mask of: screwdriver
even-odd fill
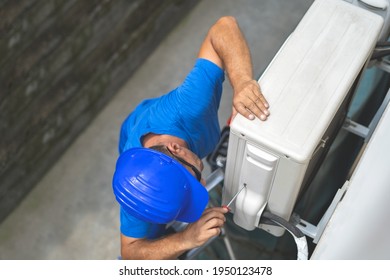
[[[229,207],[238,196],[242,190],[246,187],[246,184],[244,184],[242,188],[237,192],[229,202],[227,205],[223,205],[222,207],[228,209],[230,212],[230,208]]]

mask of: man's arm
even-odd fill
[[[260,87],[255,79],[253,79],[253,69],[251,59],[250,51],[246,41],[236,21],[233,17],[222,17],[211,27],[206,37],[201,46],[198,57],[208,59],[216,64],[226,71],[234,92],[233,101],[233,118],[238,112],[249,119],[254,119],[254,115],[262,120],[266,120],[269,114],[268,108],[269,106],[261,92]]]
[[[121,254],[123,259],[174,259],[189,250],[202,245],[211,238],[220,234],[221,229],[220,229],[226,220],[224,214],[226,214],[228,210],[221,207],[207,208],[200,219],[196,222],[188,225],[186,229],[181,232],[176,233],[154,240],[141,239],[128,237],[121,235]]]

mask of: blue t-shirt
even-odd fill
[[[166,134],[178,137],[186,141],[190,150],[194,152],[199,158],[203,158],[214,150],[220,138],[220,130],[218,116],[218,112],[222,91],[222,86],[224,79],[224,71],[209,60],[198,58],[193,68],[184,81],[180,86],[168,93],[157,98],[148,99],[141,102],[122,124],[119,145],[119,152],[121,153],[132,147],[142,147],[142,137],[149,133],[160,134]],[[121,231],[124,235],[138,238],[145,237],[152,238],[162,235],[164,225],[154,225],[137,219],[127,213],[121,208]]]

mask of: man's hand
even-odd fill
[[[220,207],[216,207],[206,209],[199,220],[196,222],[188,225],[186,229],[180,232],[168,235],[158,239],[153,240],[149,240],[145,238],[134,238],[125,236],[121,233],[121,254],[123,259],[174,259],[189,250],[200,246],[207,242],[211,238],[220,234],[222,227],[226,220],[224,214],[228,213],[228,209]]]
[[[204,212],[199,220],[194,223],[188,225],[186,229],[182,233],[183,243],[186,243],[185,247],[192,248],[199,247],[205,243],[211,238],[220,234],[222,227],[226,220],[225,215],[228,211],[227,209],[220,207],[214,207],[212,208],[207,208]]]
[[[266,120],[270,113],[268,112],[269,105],[264,97],[261,92],[260,86],[256,80],[248,80],[248,81],[241,83],[238,87],[234,88],[233,104],[233,108],[232,119],[239,113],[252,121],[256,116],[263,121]]]

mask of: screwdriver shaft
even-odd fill
[[[246,184],[244,184],[242,188],[237,192],[226,206],[227,207],[229,207],[231,204],[237,197],[240,193],[246,186]]]

